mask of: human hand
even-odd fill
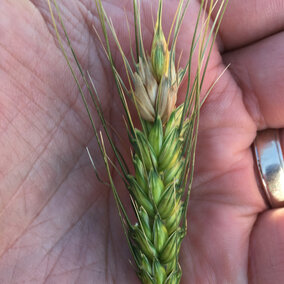
[[[130,257],[111,191],[97,181],[84,146],[89,146],[95,158],[98,154],[90,124],[76,87],[56,42],[46,2],[42,0],[13,1],[5,0],[0,3],[0,130],[0,253],[0,283],[138,283],[135,273],[128,261]],[[284,237],[284,213],[282,209],[268,210],[258,188],[250,146],[255,137],[257,129],[282,128],[284,123],[281,110],[284,105],[282,76],[284,71],[283,50],[283,1],[242,1],[230,0],[218,41],[213,53],[205,83],[205,89],[216,79],[227,63],[231,63],[230,71],[226,72],[213,90],[202,109],[198,144],[195,181],[191,196],[188,221],[189,231],[182,248],[183,283],[281,283],[284,272],[282,249]],[[114,96],[109,66],[91,26],[98,24],[93,1],[60,1],[64,22],[82,66],[92,74],[100,94],[107,118],[116,128],[120,128],[120,112],[118,98]],[[117,5],[115,1],[104,3],[123,39],[128,37],[126,26],[121,23],[125,18],[122,7],[126,7],[130,20],[131,10],[126,0]],[[193,24],[198,8],[198,1],[193,1],[186,19],[178,43],[186,58]],[[151,43],[151,1],[144,1],[142,9],[146,26],[145,41]],[[173,15],[172,1],[165,1],[164,14]],[[127,51],[129,40],[122,40]],[[170,27],[165,22],[165,30]]]

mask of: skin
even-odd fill
[[[77,89],[56,41],[46,2],[42,0],[21,1],[1,0],[0,5],[0,226],[0,283],[139,283],[129,261],[131,257],[123,233],[111,191],[97,180],[85,149],[88,145],[98,169],[102,171],[103,167],[87,115]],[[219,37],[213,51],[203,92],[214,82],[226,64],[231,63],[230,68],[221,78],[204,105],[201,112],[194,186],[192,190],[188,220],[189,228],[181,250],[181,264],[183,268],[182,283],[282,283],[284,275],[284,209],[269,209],[263,198],[255,171],[251,145],[258,130],[284,127],[284,87],[284,41],[283,26],[284,0],[259,1],[231,0],[224,18]],[[119,131],[124,127],[121,115],[122,111],[111,78],[111,71],[91,25],[99,26],[95,7],[92,1],[66,1],[59,1],[66,28],[82,66],[92,74],[101,99],[107,120]],[[124,19],[127,13],[131,25],[132,21],[129,1],[118,1],[103,1],[105,6],[115,25],[124,48],[129,55],[128,33]],[[183,51],[183,60],[188,54],[188,44],[192,35],[192,28],[199,4],[193,0],[182,29],[177,52]],[[143,1],[142,18],[146,47],[150,47],[152,30],[151,4],[155,12],[156,6],[149,1]],[[172,17],[177,1],[168,0],[164,4],[164,13]],[[164,22],[165,33],[169,30],[169,21]],[[179,102],[183,99],[185,89],[181,88]],[[116,51],[114,57],[119,67],[119,56]],[[122,137],[117,143],[126,144]],[[129,148],[124,146],[123,152],[129,152]],[[122,198],[126,199],[126,193],[122,193]]]

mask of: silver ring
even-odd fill
[[[271,207],[274,208],[284,207],[284,170],[283,155],[280,142],[279,130],[274,129],[270,129],[264,131],[258,132],[253,147],[255,154],[258,172],[264,189],[265,194]]]

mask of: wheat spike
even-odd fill
[[[185,234],[184,228],[180,226],[182,216],[184,211],[182,198],[184,194],[184,186],[182,182],[182,175],[186,166],[182,151],[184,138],[188,124],[188,118],[180,129],[181,113],[183,109],[183,105],[176,109],[176,103],[178,88],[178,80],[173,55],[171,58],[162,28],[162,1],[160,1],[150,57],[139,58],[134,76],[134,99],[137,103],[137,107],[142,119],[142,123],[147,124],[147,131],[141,131],[136,128],[134,137],[131,141],[134,151],[133,161],[135,168],[135,176],[128,176],[129,190],[132,196],[138,222],[128,230],[130,242],[135,256],[138,269],[138,275],[143,283],[179,283],[181,276],[181,269],[178,263],[178,257],[181,241]]]
[[[130,249],[137,267],[137,274],[143,284],[179,284],[182,273],[178,258],[182,240],[186,234],[187,228],[186,218],[190,191],[192,183],[196,142],[197,138],[199,113],[201,105],[200,94],[210,55],[228,0],[201,0],[200,8],[195,27],[190,50],[190,56],[184,69],[177,69],[175,62],[175,50],[178,34],[187,8],[190,0],[180,0],[168,39],[166,40],[162,27],[162,7],[163,1],[159,0],[156,23],[153,38],[151,51],[147,54],[144,49],[141,29],[139,0],[133,0],[136,47],[137,60],[134,64],[134,72],[122,50],[114,28],[104,9],[100,0],[95,1],[105,41],[104,49],[111,66],[122,105],[125,111],[128,132],[133,151],[132,157],[135,173],[130,172],[119,150],[112,139],[91,76],[86,77],[75,54],[61,18],[59,10],[55,0],[53,0],[62,27],[69,46],[75,59],[77,66],[93,102],[108,142],[118,162],[118,167],[110,160],[106,150],[102,133],[98,131],[80,84],[64,50],[49,0],[48,1],[53,23],[60,46],[70,68],[78,87],[90,119],[98,145],[104,160],[109,179],[108,183],[112,189],[122,223]],[[132,224],[120,199],[111,175],[110,166],[115,169],[122,178],[131,196],[131,201],[137,217],[137,223]],[[114,65],[106,26],[109,27],[114,40],[123,60],[129,81],[130,89],[127,89]],[[129,94],[136,107],[141,124],[139,128],[134,127],[125,96]],[[184,103],[176,108],[176,103],[179,86],[188,72],[187,90]],[[194,52],[196,52],[198,61],[195,78],[191,82],[191,63]],[[211,28],[209,24],[212,13],[218,3],[219,7]],[[173,34],[170,50],[168,45],[172,30]],[[90,158],[96,172],[95,161]],[[201,32],[196,32],[201,26]],[[215,81],[209,91],[214,87]],[[205,50],[209,50],[207,56]]]

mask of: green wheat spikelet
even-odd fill
[[[181,271],[177,259],[181,241],[185,234],[184,228],[180,227],[184,204],[182,197],[184,194],[184,188],[182,184],[182,175],[185,165],[185,161],[181,150],[185,132],[188,124],[184,125],[182,131],[178,129],[181,109],[182,111],[182,107],[173,111],[167,123],[163,126],[162,121],[158,115],[155,121],[148,126],[148,130],[146,134],[137,129],[137,138],[132,141],[133,148],[136,149],[133,159],[135,167],[135,176],[129,176],[129,189],[134,201],[138,221],[136,225],[129,229],[129,237],[138,265],[138,274],[143,283],[178,283],[181,276]],[[149,161],[145,161],[145,157],[149,157]]]
[[[116,159],[118,166],[114,166],[115,162],[110,160],[110,155],[106,152],[105,141],[102,134],[98,130],[81,87],[64,49],[51,8],[50,1],[48,1],[52,18],[59,43],[76,82],[92,124],[95,136],[105,164],[109,179],[108,184],[112,189],[127,240],[137,268],[137,274],[143,284],[176,284],[180,282],[182,271],[179,262],[179,253],[182,240],[186,236],[187,226],[186,218],[189,198],[192,181],[198,129],[199,113],[202,103],[200,95],[212,48],[227,4],[227,0],[202,0],[190,48],[190,56],[184,68],[179,68],[176,64],[176,47],[178,35],[190,0],[180,0],[167,41],[162,28],[162,13],[163,1],[159,0],[156,23],[154,28],[152,46],[149,52],[145,51],[143,42],[140,15],[140,0],[133,0],[134,25],[136,45],[136,60],[132,55],[134,70],[123,51],[111,20],[107,16],[100,0],[95,0],[105,43],[103,47],[111,67],[119,96],[125,113],[126,127],[132,148],[132,160],[135,172],[130,172],[124,158],[112,139],[108,125],[105,119],[95,87],[90,76],[86,76],[80,65],[63,24],[57,4],[53,1],[68,44],[76,61],[77,66],[91,98],[99,118],[108,143]],[[136,215],[136,223],[131,223],[112,178],[111,167],[120,175],[130,194],[130,198]],[[112,38],[123,59],[128,82],[124,82],[114,64],[107,27],[109,28]],[[184,78],[187,78],[187,90],[184,103],[176,107],[177,96],[180,85]],[[126,95],[136,107],[137,114],[130,114]],[[192,70],[192,59],[196,53],[198,63],[196,70]],[[219,7],[213,23],[209,24],[213,10],[216,9],[217,3]],[[140,126],[135,126],[132,119],[133,115],[139,115]],[[98,175],[94,160],[90,157],[97,175]],[[215,82],[204,97],[206,97],[215,84]],[[103,42],[96,29],[97,37]],[[192,80],[192,73],[196,74]]]

